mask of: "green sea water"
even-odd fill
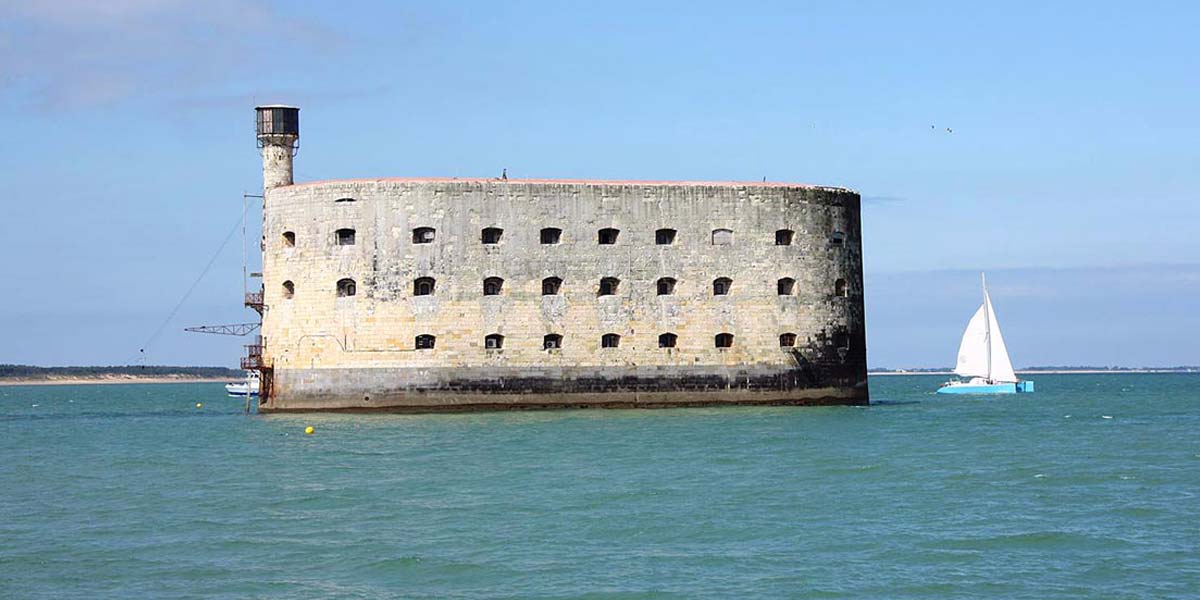
[[[1200,375],[1039,375],[1036,393],[1002,397],[938,397],[936,376],[873,377],[871,407],[599,410],[441,415],[243,415],[241,400],[225,397],[220,384],[0,387],[0,598],[967,598],[1180,598],[1200,596]]]

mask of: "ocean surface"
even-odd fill
[[[1003,397],[939,397],[932,393],[942,378],[925,376],[873,377],[871,407],[607,410],[439,415],[244,415],[241,400],[226,397],[220,384],[0,387],[0,598],[969,598],[1200,598],[1200,374],[1037,375],[1037,393]]]

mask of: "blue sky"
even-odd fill
[[[976,306],[978,272],[986,269],[1015,364],[1200,365],[1200,172],[1199,6],[1192,3],[1011,3],[771,2],[421,3],[120,0],[0,3],[0,177],[7,197],[1,226],[0,363],[120,364],[134,359],[240,217],[241,194],[261,187],[250,109],[257,103],[283,101],[302,106],[302,145],[296,168],[298,180],[383,176],[493,176],[505,167],[513,177],[798,181],[854,187],[863,194],[871,366],[951,365],[962,328]],[[234,364],[242,339],[183,334],[183,325],[248,321],[253,315],[240,307],[240,237],[236,238],[146,354],[151,363]]]

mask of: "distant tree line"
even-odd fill
[[[86,366],[42,367],[26,365],[0,364],[0,378],[20,379],[30,379],[56,377],[78,377],[83,378],[109,376],[137,376],[148,377],[181,376],[204,378],[224,378],[241,376],[243,371],[222,367],[141,365],[115,366]]]

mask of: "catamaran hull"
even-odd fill
[[[1021,381],[1023,382],[977,385],[968,384],[948,385],[942,387],[937,390],[938,393],[949,394],[1001,394],[1028,393],[1034,391],[1034,385],[1032,381]]]

